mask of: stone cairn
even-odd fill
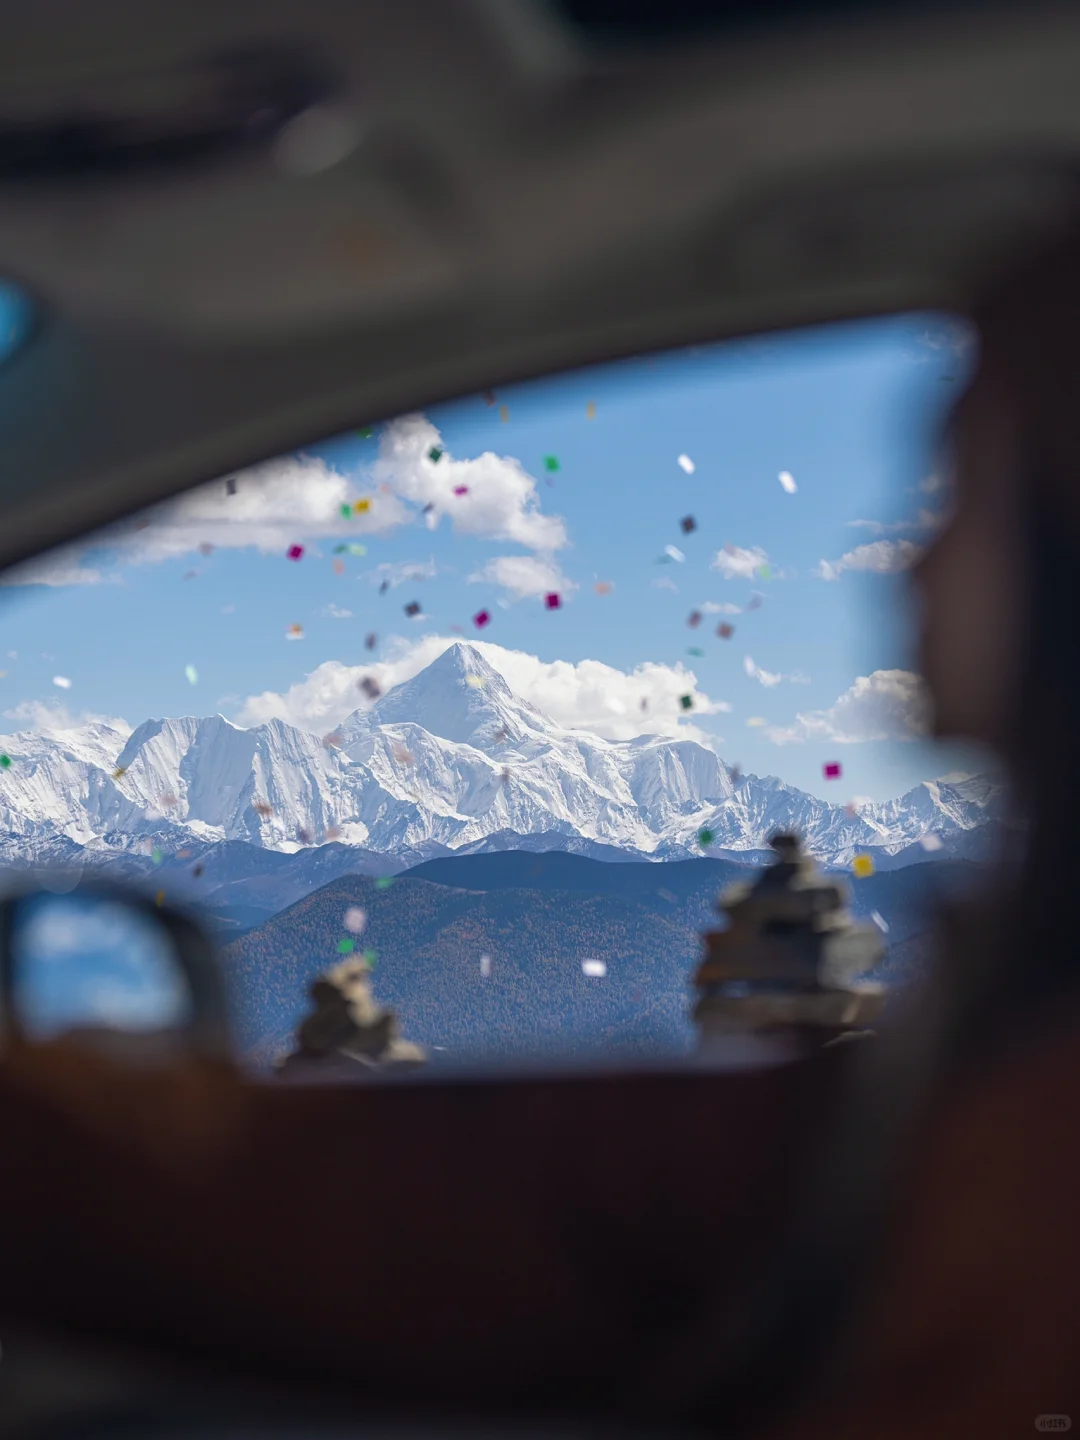
[[[394,1012],[379,1005],[372,994],[370,965],[361,957],[342,961],[313,982],[308,992],[315,1007],[298,1026],[295,1050],[279,1063],[279,1069],[288,1073],[329,1068],[347,1071],[356,1067],[375,1069],[425,1063],[427,1056],[421,1047],[400,1037]]]
[[[717,1039],[734,1035],[785,1036],[814,1047],[844,1039],[861,1038],[880,1013],[888,992],[883,985],[858,978],[883,958],[886,943],[876,927],[856,922],[848,912],[849,895],[845,883],[822,874],[802,849],[798,836],[778,833],[769,840],[776,859],[756,880],[732,885],[721,895],[717,909],[729,919],[727,928],[705,934],[706,955],[692,980],[698,996],[692,1012],[703,1050],[711,1048]]]

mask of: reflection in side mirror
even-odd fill
[[[144,1032],[187,1028],[191,1020],[191,998],[167,932],[147,916],[113,899],[75,894],[42,894],[24,898],[17,907],[12,934],[13,999],[27,1037],[42,1040],[70,1030],[97,1029]]]
[[[6,1038],[41,1042],[65,1034],[124,1058],[165,1061],[192,1052],[226,1059],[229,1049],[222,985],[208,941],[186,917],[156,908],[143,899],[112,888],[78,886],[69,893],[34,891],[6,900],[0,910],[0,970],[2,974]]]

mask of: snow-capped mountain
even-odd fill
[[[692,740],[648,736],[618,743],[562,727],[513,694],[505,680],[471,646],[459,642],[410,680],[349,718],[328,741],[279,721],[243,730],[220,716],[146,721],[127,738],[105,725],[6,737],[2,743],[13,764],[0,775],[0,858],[26,863],[79,851],[134,851],[233,841],[285,853],[331,840],[386,855],[423,855],[544,841],[583,853],[605,846],[661,860],[699,854],[698,833],[705,827],[715,834],[710,853],[755,860],[776,828],[798,829],[811,851],[826,863],[846,864],[856,850],[869,849],[885,864],[923,857],[919,839],[933,833],[949,853],[972,854],[987,821],[1000,817],[1001,791],[984,778],[922,784],[900,799],[847,812],[771,777],[736,776],[716,752]]]

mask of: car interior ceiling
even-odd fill
[[[0,69],[0,274],[21,284],[36,309],[33,334],[0,371],[4,567],[191,487],[334,432],[472,390],[665,347],[926,307],[963,315],[992,275],[1077,220],[1080,16],[1072,5],[613,6],[588,0],[342,6],[325,1],[147,7],[109,0],[77,13],[53,0],[11,14]],[[642,1358],[626,1424],[667,1424],[672,1387],[685,1396],[677,1419],[751,1434],[840,1368],[842,1331],[864,1291],[890,1215],[889,1195],[912,1135],[943,1087],[1001,1039],[995,999],[941,991],[937,1008],[872,1049],[836,1050],[806,1084],[828,1101],[826,1120],[813,1125],[808,1097],[761,1100],[762,1118],[782,1117],[790,1153],[754,1178],[760,1193],[787,1186],[762,1224],[752,1273],[719,1312],[672,1317],[668,1350]],[[5,1434],[79,1434],[83,1415],[137,1412],[150,1430],[184,1400],[193,1434],[256,1412],[286,1433],[294,1400],[301,1427],[320,1403],[328,1426],[354,1414],[342,1355],[296,1354],[293,1374],[272,1374],[259,1347],[220,1359],[229,1327],[186,1352],[174,1318],[144,1354],[107,1295],[72,1298],[68,1334],[49,1333],[55,1275],[12,1313],[0,1382],[10,1385]],[[69,175],[50,150],[50,173],[4,174],[4,160],[36,125],[42,135],[89,92],[117,124],[146,123],[145,78],[198,72],[211,56],[272,53],[272,85],[316,87],[320,102],[354,107],[370,141],[348,162],[302,180],[277,172],[257,145],[202,159],[163,153],[146,171],[93,173],[84,148]],[[454,1138],[467,1137],[484,1100],[464,1118],[404,1085],[396,1102]],[[594,1381],[567,1375],[535,1408],[590,1415],[603,1408]],[[534,1119],[533,1142],[551,1140],[550,1083],[526,1078],[505,1088]],[[297,1103],[289,1120],[301,1151],[306,1130],[363,1123],[353,1097],[338,1097],[321,1123]],[[588,1083],[568,1080],[597,1120],[648,1100],[641,1077],[589,1108]],[[460,1414],[521,1405],[514,1385],[454,1396]],[[1073,997],[1056,975],[1031,1003],[1031,1026]],[[702,1082],[686,1082],[687,1111],[707,1127],[713,1103]],[[436,1411],[452,1389],[452,1352],[431,1395],[414,1397]],[[384,1411],[405,1381],[390,1369],[371,1388]],[[368,231],[396,257],[384,266],[363,259]],[[95,1313],[112,1317],[115,1347],[92,1332]],[[598,1241],[591,1275],[614,1284]],[[360,258],[328,261],[342,235]],[[586,1123],[571,1145],[589,1149]]]

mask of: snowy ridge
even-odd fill
[[[0,859],[26,863],[82,847],[108,852],[237,840],[285,854],[332,839],[379,854],[412,856],[507,845],[509,837],[543,836],[577,850],[596,844],[659,860],[701,854],[696,836],[706,826],[716,837],[709,853],[755,860],[776,828],[796,829],[823,863],[847,864],[856,850],[871,850],[884,864],[924,858],[919,839],[933,833],[950,854],[976,853],[986,822],[1002,818],[1002,791],[985,777],[927,782],[898,799],[846,811],[770,777],[736,776],[714,751],[692,740],[648,736],[620,743],[565,729],[513,694],[503,678],[472,647],[459,642],[417,675],[344,722],[338,746],[279,721],[243,730],[219,715],[146,721],[127,737],[105,725],[9,736],[2,742],[13,763],[0,777]]]

